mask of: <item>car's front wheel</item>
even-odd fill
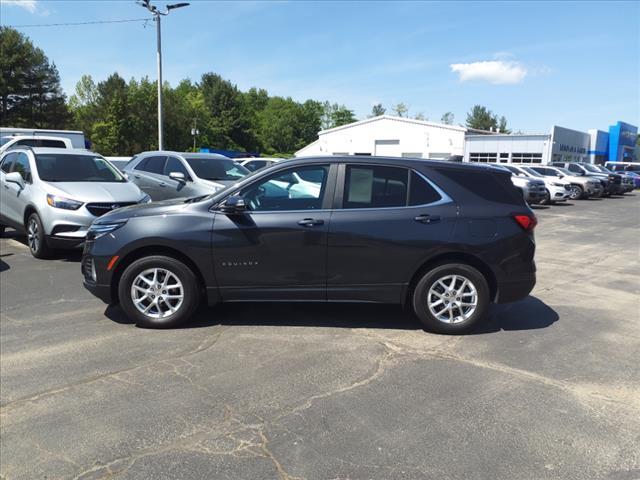
[[[584,192],[582,188],[580,186],[576,185],[571,185],[569,193],[569,198],[572,200],[577,200],[581,198],[582,198]]]
[[[490,302],[490,295],[487,282],[483,275],[476,269],[466,264],[445,264],[436,267],[427,272],[418,282],[413,292],[413,309],[418,318],[427,329],[441,333],[450,334],[464,333],[482,320],[486,313]]]
[[[41,220],[37,213],[32,213],[28,218],[26,226],[28,246],[32,255],[36,258],[43,259],[49,257],[52,252],[47,243],[44,230]]]
[[[136,322],[138,326],[153,328],[165,328],[174,327],[189,320],[198,308],[200,301],[200,295],[197,277],[189,267],[179,260],[165,256],[149,256],[137,260],[128,266],[123,273],[118,286],[118,292],[120,303],[128,317]]]

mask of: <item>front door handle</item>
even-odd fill
[[[164,182],[160,182],[159,185],[161,187],[165,187],[167,184]]]
[[[436,215],[423,214],[415,217],[414,220],[421,223],[432,223],[440,221],[440,216]]]
[[[134,174],[134,178],[139,179],[141,178],[141,176],[137,174]]]
[[[304,219],[297,222],[297,224],[302,226],[309,227],[322,225],[324,224],[324,220],[320,219],[306,218]]]

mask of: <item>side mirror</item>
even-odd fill
[[[223,213],[231,215],[237,214],[241,214],[246,212],[246,206],[245,201],[243,197],[238,195],[233,195],[228,197],[224,203],[218,209]]]
[[[180,172],[170,172],[168,177],[179,182],[186,183],[186,177],[184,173]]]
[[[22,190],[25,186],[25,183],[23,178],[19,172],[11,172],[11,173],[5,175],[5,181],[9,183],[13,183],[17,184]]]

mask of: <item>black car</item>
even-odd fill
[[[91,227],[81,263],[85,287],[108,304],[120,303],[127,315],[142,327],[172,327],[190,318],[204,296],[210,306],[220,302],[245,301],[365,302],[400,304],[411,308],[427,328],[444,333],[462,333],[483,318],[491,302],[510,302],[527,296],[535,284],[534,237],[536,218],[512,183],[509,173],[474,165],[396,158],[358,157],[325,157],[290,160],[268,167],[213,195],[183,200],[173,200],[119,209],[101,217]]]

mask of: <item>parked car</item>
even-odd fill
[[[266,167],[273,165],[279,161],[285,160],[281,158],[257,158],[253,158],[245,159],[237,159],[238,163],[239,163],[250,171],[253,172]]]
[[[503,164],[488,164],[491,168],[500,169],[511,174],[511,179],[514,185],[522,194],[525,201],[530,205],[542,203],[546,197],[546,187],[544,181],[527,177],[523,175],[519,175],[517,171],[515,172]]]
[[[164,151],[144,152],[135,156],[123,169],[124,175],[137,185],[155,201],[179,198],[186,198],[207,195],[231,185],[251,172],[233,160],[221,155],[205,153],[187,153]]]
[[[622,181],[623,193],[628,193],[634,190],[635,186],[633,177],[629,173],[631,172],[621,171],[621,172],[616,173],[622,177]],[[614,172],[601,165],[591,165],[595,168],[602,173],[607,174],[613,174]]]
[[[597,178],[603,186],[605,195],[620,194],[624,193],[624,188],[622,185],[622,176],[615,174],[606,174],[601,172],[591,164],[576,162],[552,162],[551,165],[553,166],[565,168],[576,175],[585,176],[589,176]]]
[[[98,154],[84,150],[45,148],[27,148],[22,147],[5,152],[0,158],[0,233],[8,226],[27,232],[28,247],[35,258],[46,258],[53,248],[68,248],[76,246],[84,242],[89,227],[96,218],[110,211],[124,206],[147,202],[151,199],[135,185],[124,178],[115,167]]]
[[[629,176],[633,180],[635,189],[636,188],[640,188],[640,173],[638,173],[634,171],[625,171],[625,174]]]
[[[74,147],[70,139],[61,137],[43,136],[2,136],[0,139],[0,154],[9,150],[21,147],[33,147],[56,148],[73,149]]]
[[[614,172],[618,173],[622,171],[626,172],[631,171],[640,174],[640,162],[626,162],[610,161],[605,163],[605,167],[613,171]]]
[[[507,164],[501,165],[510,170],[515,175],[541,180],[545,183],[546,193],[546,197],[539,203],[546,204],[552,204],[558,202],[563,202],[567,201],[571,187],[570,182],[558,178],[546,177],[526,166]]]
[[[569,198],[572,200],[592,198],[591,197],[597,198],[603,195],[604,189],[599,179],[594,179],[588,176],[578,176],[566,169],[560,167],[556,167],[548,165],[543,166],[541,165],[533,164],[528,167],[546,177],[561,179],[570,182]]]
[[[410,307],[427,328],[447,333],[462,333],[482,320],[491,302],[510,302],[526,297],[535,284],[533,229],[538,221],[505,172],[477,165],[398,158],[333,156],[295,159],[253,174],[227,189],[202,198],[170,201],[120,209],[97,220],[91,228],[81,264],[86,288],[106,303],[120,304],[129,318],[145,327],[172,327],[190,319],[203,295],[209,304],[234,301],[307,301],[399,303]],[[298,177],[316,185],[303,195],[294,191]]]

